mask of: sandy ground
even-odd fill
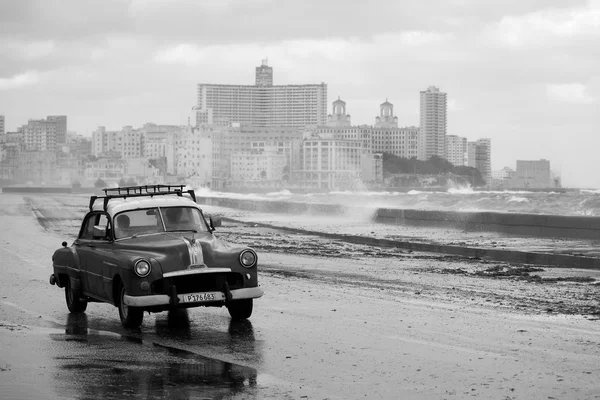
[[[216,232],[223,239],[251,244],[259,251],[262,287],[267,294],[255,303],[255,312],[240,336],[223,309],[197,309],[190,311],[189,322],[183,329],[168,325],[163,314],[148,316],[139,332],[121,329],[115,307],[91,303],[85,316],[86,345],[60,339],[70,337],[72,328],[61,291],[47,284],[53,250],[64,240],[73,240],[86,205],[85,198],[48,197],[44,199],[0,194],[0,256],[5,283],[0,291],[0,398],[38,398],[46,389],[47,398],[168,398],[168,390],[152,390],[156,377],[179,376],[168,383],[184,398],[445,399],[583,399],[600,398],[600,386],[595,377],[600,373],[598,272],[531,267],[356,245],[306,235],[290,235],[274,230],[257,229],[245,224],[226,224]],[[182,364],[205,365],[207,358],[243,368],[246,386],[234,390],[221,382],[216,388],[192,378],[200,373],[179,373]],[[88,359],[91,353],[97,365],[106,365],[105,373],[67,373],[74,360]],[[125,371],[138,371],[131,392],[104,376],[117,367]],[[175,349],[186,353],[159,364],[164,356],[155,347]],[[45,344],[59,342],[59,347]]]

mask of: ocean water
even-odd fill
[[[467,187],[436,191],[425,191],[413,190],[408,192],[362,191],[336,191],[317,193],[294,193],[288,190],[284,190],[267,193],[238,193],[213,191],[204,188],[196,189],[197,196],[236,198],[264,200],[337,204],[352,206],[363,206],[370,208],[391,208],[455,211],[493,212],[591,216],[600,216],[600,190],[589,190],[583,189],[560,192],[516,191],[507,190],[503,191],[487,191],[475,190]]]

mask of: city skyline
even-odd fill
[[[594,174],[600,117],[597,112],[600,95],[600,58],[590,50],[600,37],[600,1],[547,1],[541,9],[534,1],[503,2],[497,7],[470,1],[419,4],[383,1],[350,7],[341,2],[291,2],[277,7],[267,0],[238,2],[116,1],[107,2],[85,1],[52,3],[32,0],[0,3],[0,48],[6,61],[0,68],[0,114],[6,117],[6,132],[46,115],[68,115],[69,129],[88,136],[100,125],[113,129],[153,122],[160,124],[187,124],[188,117],[193,119],[197,84],[205,82],[246,85],[254,83],[256,67],[264,57],[274,69],[273,84],[283,85],[327,83],[328,89],[327,112],[331,112],[331,102],[339,96],[347,102],[353,125],[371,124],[385,98],[393,103],[399,126],[419,126],[419,92],[433,85],[448,95],[447,134],[474,139],[490,137],[493,144],[492,170],[515,165],[516,159],[549,159],[568,187],[600,187],[600,178]]]

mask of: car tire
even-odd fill
[[[118,306],[120,319],[122,324],[125,328],[138,328],[141,326],[143,319],[143,310],[139,308],[127,306],[124,302],[124,296],[126,293],[124,285],[121,283],[119,290],[119,302]]]
[[[227,304],[227,308],[232,319],[235,320],[242,320],[247,319],[251,316],[253,309],[253,299],[242,299],[240,300],[233,300]]]
[[[73,289],[71,280],[68,276],[65,282],[65,298],[67,307],[71,313],[78,313],[85,312],[87,305],[87,301],[80,298],[81,293],[77,290]]]

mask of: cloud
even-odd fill
[[[594,103],[596,99],[588,95],[585,85],[578,83],[572,83],[568,84],[547,84],[547,94],[550,99],[555,101],[571,103],[578,103],[585,104]]]
[[[0,78],[0,91],[5,90],[17,89],[25,86],[29,86],[35,84],[39,81],[39,74],[35,71],[30,71],[15,75],[9,78]]]
[[[522,15],[515,15],[504,16],[500,21],[487,27],[483,33],[483,38],[497,44],[515,48],[531,46],[556,46],[557,42],[575,38],[592,37],[600,40],[600,8],[593,7],[590,2],[587,7],[572,9],[554,9],[542,10]]]

